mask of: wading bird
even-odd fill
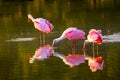
[[[69,40],[73,41],[72,42],[73,50],[73,54],[75,51],[75,44],[76,40],[81,39],[85,39],[84,35],[85,37],[85,32],[82,30],[78,29],[75,27],[72,27],[68,28],[64,31],[60,37],[53,40],[53,42],[52,46],[56,43],[66,38]]]
[[[102,31],[101,30],[91,29],[89,32],[88,37],[87,35],[87,40],[84,41],[83,50],[86,46],[86,43],[93,42],[91,43],[95,44],[93,43],[102,44],[103,40],[102,35]]]
[[[88,37],[87,35],[87,40],[84,41],[83,48],[84,50],[86,47],[86,43],[92,42],[93,44],[93,58],[94,56],[94,43],[99,44],[99,45],[102,44],[103,41],[102,32],[101,30],[91,29],[89,32]],[[97,55],[98,53],[98,44],[97,46]]]
[[[47,34],[51,32],[53,29],[54,28],[52,24],[47,20],[42,18],[36,18],[35,20],[31,14],[28,14],[28,20],[30,20],[34,23],[34,27],[38,30],[40,31],[40,37],[41,41],[42,39],[41,32],[45,34]],[[45,35],[44,34],[43,40],[45,45]],[[41,42],[42,45],[42,40]]]

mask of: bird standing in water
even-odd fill
[[[72,46],[73,50],[73,53],[75,53],[75,44],[76,40],[81,39],[85,39],[84,35],[85,37],[85,32],[82,30],[78,29],[75,27],[72,27],[68,28],[64,31],[60,37],[53,40],[53,44],[51,45],[53,45],[58,42],[66,38],[67,38],[67,39],[72,41],[72,44],[73,48]]]
[[[102,35],[102,31],[101,30],[91,29],[89,32],[88,37],[87,35],[87,40],[84,41],[83,49],[85,49],[86,45],[86,43],[92,42],[93,44],[93,57],[94,55],[94,43],[99,44],[99,45],[102,44],[103,40]]]
[[[47,20],[42,18],[38,18],[34,19],[31,14],[28,14],[28,20],[30,20],[34,23],[34,27],[38,30],[40,31],[40,38],[41,42],[40,42],[42,45],[42,38],[41,34],[43,33],[43,37],[44,35],[43,39],[43,43],[45,44],[45,35],[44,34],[46,34],[50,33],[53,29],[54,28],[52,24]]]

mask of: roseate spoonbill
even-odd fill
[[[74,53],[75,51],[75,41],[79,39],[85,39],[84,35],[85,37],[85,32],[82,30],[78,29],[75,27],[71,27],[69,28],[68,28],[64,31],[60,37],[53,40],[53,42],[52,46],[56,43],[66,38],[67,38],[67,39],[72,41],[73,51]]]
[[[53,48],[49,45],[43,45],[45,46],[41,47],[35,51],[35,53],[32,58],[31,57],[29,62],[32,63],[33,63],[35,59],[42,60],[49,58],[54,52]]]
[[[43,18],[36,18],[35,20],[31,14],[28,14],[28,20],[30,20],[34,23],[34,27],[40,31],[40,33],[41,35],[41,32],[45,34],[47,34],[51,32],[53,29],[54,28],[52,24],[47,20]],[[44,36],[44,45],[45,43],[45,35]],[[42,41],[42,37],[40,36],[40,37]]]
[[[102,35],[102,31],[101,30],[91,29],[89,32],[88,37],[87,35],[87,40],[84,41],[83,49],[85,49],[86,45],[86,43],[91,42],[93,43],[93,57],[94,55],[94,43],[99,44],[99,45],[102,44],[103,40]],[[97,55],[98,53],[98,44],[97,46]]]
[[[98,70],[102,70],[103,68],[104,61],[102,57],[101,56],[99,57],[93,58],[89,58],[88,61],[88,66],[90,66],[91,71],[94,72]]]
[[[80,64],[85,62],[85,58],[84,55],[76,54],[72,53],[67,56],[64,55],[59,53],[54,53],[54,56],[61,58],[65,64],[69,65],[71,67],[77,66],[80,65]]]
[[[87,35],[87,40],[84,41],[83,50],[86,46],[86,43],[90,42],[100,44],[102,44],[103,39],[102,36],[102,31],[101,30],[91,29],[89,32],[88,37]]]

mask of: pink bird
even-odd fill
[[[53,45],[58,42],[66,38],[69,40],[71,40],[74,44],[76,40],[81,39],[85,39],[84,35],[85,37],[85,32],[82,30],[80,30],[74,27],[69,27],[71,28],[68,28],[64,31],[60,37],[53,40],[53,44],[51,45]],[[73,51],[74,49],[73,53],[75,53],[75,45],[73,45]]]
[[[53,29],[54,28],[52,24],[47,20],[42,18],[38,18],[34,19],[31,14],[28,14],[28,19],[29,19],[34,23],[34,27],[40,31],[41,32],[46,34],[50,33]],[[45,41],[45,40],[44,39],[44,41]]]
[[[53,48],[49,45],[44,45],[44,46],[39,48],[39,49],[36,50],[35,55],[31,58],[30,59],[30,63],[33,63],[35,59],[42,60],[49,58],[53,53],[54,52]]]
[[[57,53],[55,53],[55,56],[61,58],[65,64],[69,65],[71,67],[77,66],[80,65],[80,64],[85,62],[85,58],[84,55],[76,54],[73,53],[68,55],[69,56],[65,56],[61,54]]]
[[[31,14],[28,14],[28,19],[32,20],[32,21],[34,24],[35,28],[42,32],[47,34],[51,32],[53,29],[53,25],[47,20],[42,18],[38,18],[34,19]]]
[[[86,43],[90,42],[100,44],[102,44],[103,39],[102,36],[102,31],[101,30],[91,29],[89,32],[88,36],[87,37],[87,41],[86,39],[84,43],[83,50],[86,46]]]
[[[90,66],[91,71],[94,72],[98,70],[102,70],[103,68],[104,61],[102,57],[100,56],[101,57],[93,58],[89,58],[88,61],[88,66]]]

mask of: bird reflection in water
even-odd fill
[[[66,38],[67,39],[71,41],[72,41],[72,52],[75,53],[76,43],[77,40],[81,39],[85,39],[85,32],[82,30],[78,29],[75,27],[70,27],[68,28],[64,31],[60,37],[54,39],[52,45],[52,46],[56,43],[57,43],[62,40]]]
[[[47,19],[41,18],[32,18],[34,17],[30,14],[28,14],[28,21],[30,21],[31,20],[34,24],[35,29],[39,30],[40,32],[40,44],[41,46],[45,45],[45,34],[48,34],[52,31],[54,27]]]
[[[102,44],[102,40],[103,42],[102,37],[101,30],[99,30],[91,29],[88,36],[86,37],[89,39],[85,40],[84,45],[82,51],[83,49],[83,54],[76,54],[75,52],[75,48],[77,47],[73,47],[72,49],[72,53],[68,54],[67,56],[59,53],[55,52],[53,48],[54,43],[56,43],[65,38],[68,38],[70,40],[68,37],[68,35],[66,36],[64,35],[68,32],[71,33],[71,32],[75,32],[73,31],[77,29],[75,28],[69,28],[69,29],[64,32],[63,32],[62,36],[53,40],[53,42],[52,46],[50,45],[46,45],[40,46],[40,48],[35,51],[35,53],[32,58],[30,58],[29,62],[32,63],[37,59],[38,60],[43,60],[48,58],[53,55],[54,56],[58,57],[58,58],[62,59],[65,64],[70,66],[71,67],[77,66],[83,63],[85,63],[86,59],[88,62],[88,66],[89,66],[91,71],[94,72],[96,72],[98,70],[103,70],[103,66],[104,62],[103,57],[98,55],[98,48],[97,51],[97,55],[95,55],[94,47],[94,43],[101,44]],[[86,48],[86,43],[89,43],[87,42],[92,42],[93,44],[93,52],[92,56],[88,56],[86,55],[86,51],[85,46]],[[84,37],[85,33],[81,30],[76,30],[81,32],[78,33],[81,33],[80,37],[76,37],[74,38],[80,39],[84,39]],[[77,40],[75,39],[71,39],[73,42]],[[69,37],[71,38],[72,36],[70,35]],[[73,30],[71,31],[69,32],[69,30]]]
[[[104,61],[102,56],[98,56],[100,57],[90,58],[88,60],[88,66],[90,66],[90,70],[93,72],[96,72],[98,70],[103,70],[103,67]]]
[[[69,54],[66,56],[62,54],[56,52],[55,51],[54,56],[61,58],[59,59],[62,59],[65,64],[70,66],[71,67],[77,66],[80,65],[80,64],[85,62],[85,58],[83,54],[77,54],[73,53]]]
[[[42,47],[38,48],[35,52],[35,53],[32,58],[30,58],[29,62],[32,63],[37,59],[38,60],[43,60],[48,58],[52,55],[54,51],[52,47],[49,45],[45,45]]]
[[[98,70],[103,70],[103,67],[104,61],[102,56],[97,56],[99,55],[95,56],[92,55],[92,58],[91,56],[87,56],[85,50],[83,50],[85,57],[86,60],[88,60],[88,66],[89,66],[91,71],[94,72],[96,72]]]

